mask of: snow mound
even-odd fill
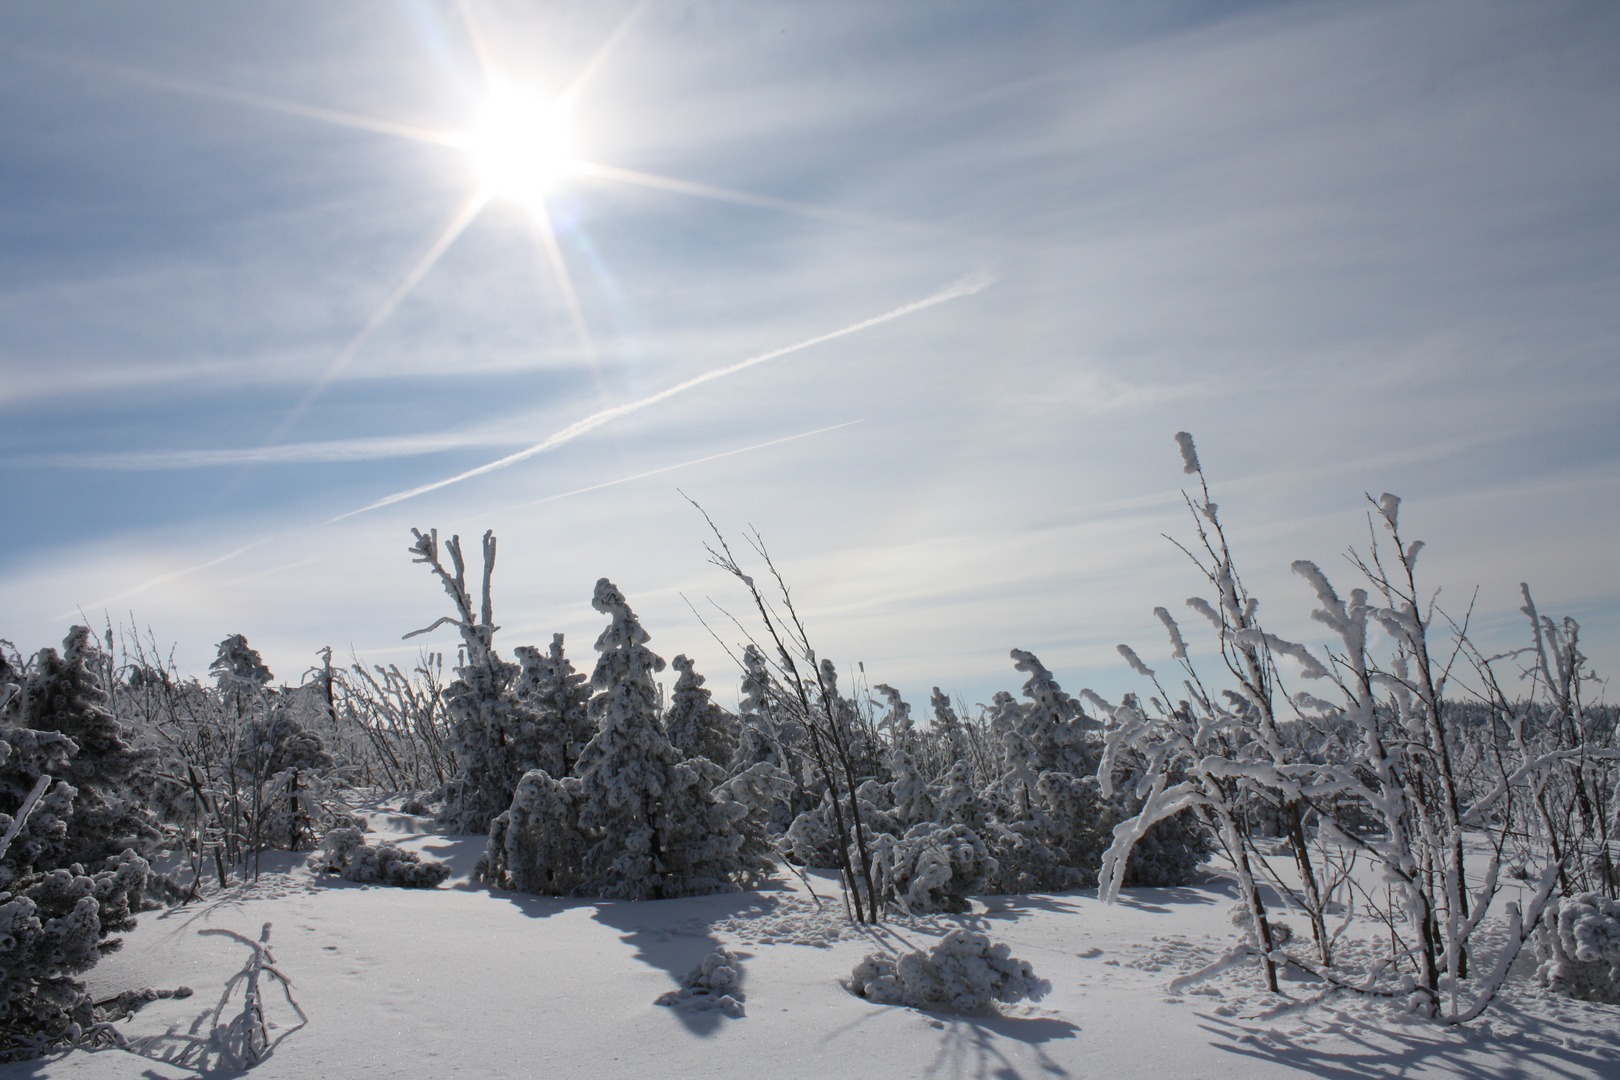
[[[422,888],[435,888],[450,875],[450,868],[443,863],[423,860],[418,853],[403,849],[388,840],[372,845],[366,843],[360,830],[355,828],[332,829],[325,838],[321,849],[312,859],[312,867],[319,871],[339,874],[347,880],[360,883]]]
[[[856,994],[881,1004],[900,1004],[918,1008],[948,1008],[963,1012],[994,1010],[997,1002],[1010,1004],[1024,999],[1039,1000],[1052,990],[1049,982],[1036,977],[1029,963],[1010,956],[1010,947],[1003,943],[991,944],[987,935],[960,929],[952,931],[926,954],[921,949],[894,957],[879,953],[870,954],[853,969],[848,987]]]
[[[718,1010],[736,1019],[746,1015],[742,1003],[746,997],[741,989],[742,967],[737,955],[720,946],[710,952],[682,981],[681,989],[662,994],[654,1004],[696,1011]]]

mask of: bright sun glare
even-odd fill
[[[482,186],[486,193],[533,205],[569,172],[574,164],[571,125],[562,105],[519,91],[504,89],[495,91],[480,110],[474,128],[465,136],[465,147],[472,156]]]

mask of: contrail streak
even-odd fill
[[[673,471],[745,453],[770,447],[832,431],[864,422],[858,419],[711,455],[675,464],[506,507],[492,512],[498,514],[523,509]]]
[[[390,505],[504,468],[561,446],[607,423],[668,399],[698,386],[780,357],[867,329],[948,301],[978,293],[992,284],[992,278],[980,274],[967,277],[929,296],[834,331],[703,373],[647,397],[601,410],[577,421],[532,446],[484,465],[441,480],[392,494],[362,507],[330,519],[329,524]]]

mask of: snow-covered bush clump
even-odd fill
[[[736,955],[721,947],[713,950],[682,979],[681,989],[664,993],[655,1001],[656,1005],[681,1008],[696,1011],[717,1010],[737,1019],[745,1015],[743,1003],[745,995],[741,988],[742,964]]]
[[[326,747],[319,734],[306,730],[294,714],[293,704],[281,699],[264,719],[251,719],[243,729],[235,766],[248,790],[254,793],[251,834],[256,847],[300,851],[311,849],[320,835],[332,829],[360,825],[337,793],[346,773]]]
[[[312,865],[319,870],[340,875],[347,880],[360,883],[405,887],[434,888],[449,876],[450,868],[443,863],[424,859],[417,853],[403,849],[390,842],[368,844],[358,828],[338,828],[328,833],[319,852],[313,858]]]
[[[581,784],[575,776],[555,780],[542,768],[527,772],[518,785],[511,806],[492,823],[486,849],[477,866],[476,876],[493,887],[547,895],[568,895],[587,887],[584,859],[586,840],[578,825]]]
[[[1011,957],[1007,944],[991,944],[986,935],[961,929],[952,931],[929,951],[915,950],[896,957],[880,953],[868,955],[852,971],[849,987],[855,994],[881,1004],[898,1004],[918,1008],[947,1008],[963,1012],[994,1010],[997,1003],[1014,1003],[1024,999],[1039,1000],[1052,990],[1049,981],[1037,978],[1028,962]]]
[[[911,914],[938,912],[962,912],[970,910],[969,894],[983,893],[999,866],[980,835],[963,825],[942,825],[926,822],[914,826],[898,841],[880,837],[880,860],[886,880],[902,909]]]
[[[1535,934],[1534,942],[1538,960],[1537,980],[1552,991],[1578,999],[1620,1005],[1620,903],[1595,893],[1584,893],[1573,897],[1551,901]]]

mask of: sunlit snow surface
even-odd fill
[[[314,878],[297,857],[284,856],[256,882],[168,912],[147,913],[119,951],[90,972],[98,996],[132,986],[193,986],[195,997],[152,1004],[124,1027],[129,1038],[190,1029],[247,959],[247,950],[231,939],[197,934],[203,928],[227,928],[255,939],[264,921],[273,923],[271,950],[309,1021],[304,1027],[274,987],[264,997],[272,1038],[286,1036],[250,1075],[256,1079],[326,1077],[702,1077],[786,1080],[860,1075],[957,1078],[1147,1077],[1609,1077],[1620,1075],[1620,1009],[1550,998],[1519,977],[1483,1022],[1450,1031],[1379,1005],[1344,999],[1293,1012],[1262,988],[1256,971],[1241,968],[1172,996],[1169,981],[1207,965],[1237,940],[1229,916],[1234,894],[1217,874],[1195,888],[1130,890],[1111,908],[1084,894],[989,897],[967,915],[900,919],[866,932],[847,924],[833,884],[815,879],[820,905],[790,873],[760,892],[645,903],[562,900],[488,891],[467,881],[483,840],[426,833],[428,820],[380,812],[370,815],[379,836],[453,863],[457,876],[435,891],[372,887]],[[1055,988],[1040,1004],[1006,1008],[1002,1016],[963,1016],[873,1005],[849,994],[839,982],[868,951],[923,947],[961,925],[1006,942]],[[111,1049],[0,1067],[0,1080],[81,1080],[195,1077],[198,1071]],[[655,1002],[719,944],[741,959],[747,1016],[659,1007]],[[1316,989],[1288,982],[1288,995],[1309,998]]]

